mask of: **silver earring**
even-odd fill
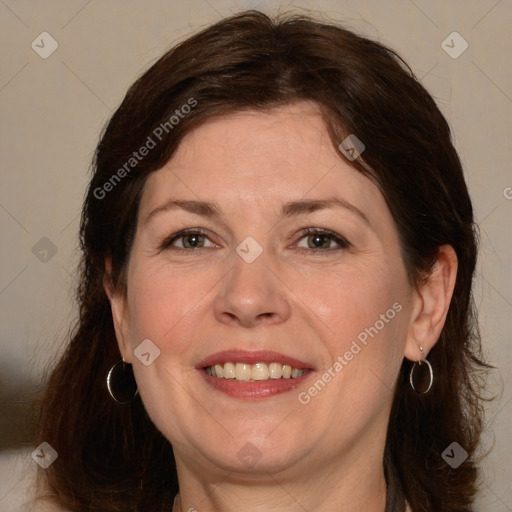
[[[428,393],[432,386],[433,382],[433,370],[431,365],[429,361],[425,357],[425,359],[421,358],[419,361],[415,362],[411,368],[409,377],[411,388],[417,393],[423,395]],[[425,362],[429,370],[429,383],[426,390],[422,391],[417,390],[414,384],[414,380],[413,375],[416,365],[420,366]],[[423,355],[423,349],[420,345],[420,350]]]
[[[113,400],[121,404],[127,404],[131,402],[138,393],[137,385],[133,373],[132,365],[121,359],[111,367],[106,376],[106,385],[109,393]]]

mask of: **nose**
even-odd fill
[[[287,288],[270,266],[270,258],[266,256],[265,251],[253,263],[247,263],[235,252],[233,256],[234,260],[233,268],[223,279],[214,303],[214,312],[218,321],[227,325],[237,325],[245,327],[252,327],[262,324],[272,325],[286,321],[291,315],[291,306],[287,292]]]

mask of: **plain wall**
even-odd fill
[[[512,3],[508,0],[414,0],[325,0],[289,2],[217,0],[168,1],[116,0],[89,1],[51,0],[44,1],[4,0],[0,2],[0,50],[2,57],[0,83],[1,139],[0,214],[1,243],[0,264],[0,451],[26,446],[30,439],[33,399],[41,385],[44,369],[56,360],[76,311],[73,300],[77,260],[77,234],[81,204],[89,177],[90,162],[102,127],[120,103],[129,84],[171,45],[203,26],[247,7],[266,11],[311,9],[390,46],[402,55],[435,98],[452,126],[455,143],[463,162],[481,233],[481,249],[475,292],[480,315],[484,348],[487,360],[498,367],[488,386],[498,397],[489,404],[484,448],[493,448],[483,467],[485,480],[476,510],[487,512],[512,511],[512,492],[508,484],[512,473],[511,398],[512,238],[509,233],[512,210],[512,186],[510,133],[512,113]],[[453,58],[442,48],[442,42],[456,30],[470,45],[458,58]],[[44,60],[31,46],[32,41],[39,43],[45,30],[59,43],[56,51]],[[0,489],[0,507],[9,488]],[[461,42],[447,42],[456,52]],[[50,48],[50,40],[45,37],[45,52]]]

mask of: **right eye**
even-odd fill
[[[161,249],[175,249],[182,250],[199,249],[211,247],[215,245],[210,241],[210,246],[204,245],[209,240],[204,231],[196,228],[194,229],[189,229],[178,232],[165,239],[161,245]]]

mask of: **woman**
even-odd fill
[[[262,13],[246,12],[215,24],[169,51],[134,83],[106,128],[96,151],[93,176],[84,205],[81,228],[83,254],[79,292],[80,318],[67,350],[50,377],[42,406],[39,438],[59,454],[55,462],[40,472],[42,493],[64,510],[79,511],[371,511],[469,511],[476,491],[477,466],[475,456],[483,421],[476,370],[485,370],[470,289],[477,253],[471,202],[446,121],[427,92],[395,52],[345,29],[298,16],[273,21]]]

